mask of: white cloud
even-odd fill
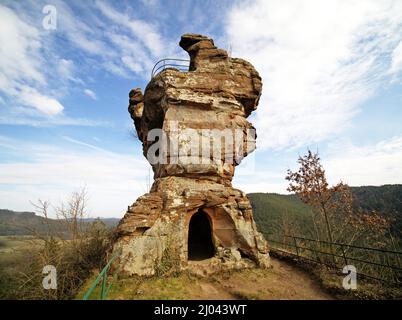
[[[98,147],[88,143],[75,139],[68,136],[62,136],[63,139],[72,143],[76,144],[80,146],[83,146],[88,148],[102,153],[106,155],[108,154],[114,156],[114,154],[100,147]]]
[[[38,117],[36,114],[32,115],[28,113],[29,117],[23,117],[18,112],[13,114],[5,115],[0,115],[0,124],[5,125],[20,125],[36,127],[43,127],[66,126],[83,126],[96,127],[100,126],[109,127],[113,125],[110,122],[101,120],[95,120],[84,118],[69,117],[64,115],[60,115],[49,117]],[[23,109],[18,111],[23,114],[27,114],[27,110]]]
[[[344,182],[354,186],[370,185],[396,184],[401,183],[402,175],[402,136],[390,139],[381,141],[375,144],[366,146],[356,146],[352,144],[343,144],[333,148],[327,160],[323,159],[323,164],[326,169],[327,174],[333,183],[343,180]]]
[[[107,57],[113,56],[113,52],[102,38],[103,30],[100,32],[99,28],[106,28],[102,21],[96,20],[96,17],[88,15],[88,9],[92,11],[92,8],[79,7],[80,11],[80,15],[73,11],[67,3],[59,0],[54,0],[55,5],[58,13],[58,27],[57,31],[62,33],[78,48],[82,50],[87,54],[99,56],[100,55]]]
[[[125,67],[111,61],[107,61],[103,64],[103,68],[109,72],[126,79],[130,79],[132,78],[130,73],[128,72],[128,68]]]
[[[255,169],[251,168],[248,170],[244,170],[243,163],[238,167],[237,166],[233,182],[233,186],[247,193],[258,192],[262,192],[266,193],[268,192],[279,193],[283,194],[288,193],[286,190],[287,186],[287,182],[285,179],[286,172],[286,168],[281,166],[272,167],[270,170],[266,170],[265,163],[261,158],[261,162],[255,164]]]
[[[159,57],[170,52],[167,48],[172,48],[172,43],[166,40],[159,31],[156,22],[149,22],[135,17],[129,10],[120,12],[112,5],[105,2],[96,2],[89,6],[84,6],[79,3],[68,4],[62,1],[54,0],[53,4],[57,10],[57,30],[53,32],[47,32],[35,26],[34,22],[41,19],[41,5],[31,2],[24,6],[14,3],[9,4],[10,8],[0,5],[0,20],[6,22],[0,26],[0,40],[3,45],[0,50],[0,90],[8,92],[21,84],[29,85],[43,95],[49,86],[57,87],[57,83],[62,84],[64,92],[56,92],[59,98],[71,90],[71,85],[65,80],[84,86],[84,81],[80,79],[79,72],[83,79],[90,75],[83,71],[93,71],[101,68],[124,78],[131,78],[135,75],[148,80],[150,71]],[[80,57],[79,64],[83,65],[82,71],[75,68],[75,58],[60,57],[67,42]]]
[[[163,40],[157,29],[155,25],[127,15],[119,12],[105,2],[101,1],[97,1],[96,4],[99,9],[102,13],[104,15],[116,24],[121,25],[129,29],[134,36],[143,43],[143,45],[147,48],[149,52],[156,56],[160,55],[164,50],[164,45]]]
[[[391,65],[389,71],[389,73],[393,74],[397,73],[402,70],[402,41],[400,41],[399,45],[395,48],[392,54],[392,58]]]
[[[65,80],[72,81],[80,84],[84,84],[84,82],[75,75],[76,72],[74,63],[73,61],[69,59],[65,59],[61,58],[58,62],[57,69],[60,81],[61,80]]]
[[[162,34],[159,29],[158,20],[150,20],[151,22],[142,20],[129,13],[129,10],[122,12],[117,10],[106,2],[102,1],[96,1],[96,7],[102,15],[108,19],[107,21],[113,24],[114,28],[105,28],[105,34],[107,38],[112,44],[113,47],[118,53],[113,62],[105,61],[104,67],[108,70],[120,76],[126,77],[128,71],[148,80],[153,65],[160,59],[171,55],[176,56],[179,50],[176,41],[173,41]]]
[[[233,49],[233,55],[247,59],[253,63],[263,78],[263,93],[255,121],[259,137],[259,145],[263,148],[272,148],[277,149],[302,146],[311,143],[321,141],[343,131],[364,102],[373,95],[385,79],[392,54],[402,39],[402,1],[296,1],[271,0],[272,1],[240,2],[229,11],[225,27],[228,41]],[[399,66],[397,58],[393,63]]]
[[[0,26],[0,65],[0,90],[5,95],[27,107],[33,108],[43,115],[52,115],[61,114],[64,108],[62,104],[56,99],[41,92],[46,86],[47,82],[45,74],[43,73],[44,63],[41,53],[42,45],[42,41],[39,31],[34,27],[23,21],[10,9],[4,6],[0,5],[0,19],[2,22]]]
[[[265,193],[271,193],[288,194],[287,190],[288,184],[285,182],[277,182],[277,183],[265,181],[257,181],[255,182],[244,182],[239,184],[239,188],[244,192],[249,193],[254,193],[258,192]]]
[[[146,192],[146,178],[149,166],[145,159],[127,154],[117,154],[78,140],[67,137],[63,139],[74,144],[62,146],[55,146],[35,144],[0,136],[0,144],[4,154],[13,155],[24,153],[24,160],[17,161],[10,163],[0,163],[0,202],[3,207],[18,210],[31,210],[29,202],[39,199],[48,200],[55,204],[79,188],[86,186],[90,197],[89,205],[91,216],[115,217],[120,217],[125,213],[127,206],[132,204],[138,196]]]
[[[4,6],[0,5],[0,21],[3,21],[0,25],[0,55],[0,72],[2,75],[0,90],[6,90],[13,86],[15,82],[26,81],[35,81],[44,84],[46,81],[40,70],[42,60],[39,53],[41,46],[40,36],[38,30],[32,26],[19,19],[17,15],[10,9]]]
[[[15,98],[24,105],[28,106],[33,107],[38,110],[43,114],[52,116],[54,115],[61,114],[64,108],[57,100],[41,94],[35,89],[25,86],[21,86],[20,90]]]
[[[121,34],[113,33],[109,33],[108,36],[112,42],[116,47],[120,49],[121,55],[121,61],[126,70],[130,70],[135,73],[140,75],[145,78],[148,78],[150,72],[156,60],[152,58],[154,53],[149,52],[139,43],[129,38],[131,37]],[[148,71],[148,73],[144,71]]]
[[[141,63],[136,62],[133,58],[134,57],[127,56],[123,56],[122,58],[122,62],[132,71],[135,73],[139,73],[144,71],[144,70]]]
[[[96,96],[95,92],[89,89],[84,89],[84,93],[89,97],[94,100],[97,100],[97,96]]]
[[[61,99],[74,90],[74,86],[85,86],[84,81],[80,78],[78,73],[84,71],[76,69],[74,58],[63,57],[64,50],[60,50],[60,45],[68,39],[75,45],[74,49],[84,60],[91,59],[89,53],[99,56],[103,59],[117,59],[121,64],[120,56],[108,47],[107,43],[101,40],[103,33],[96,32],[93,26],[98,22],[96,16],[88,16],[86,10],[81,18],[75,14],[68,5],[63,2],[54,0],[58,15],[58,30],[51,32],[41,29],[41,24],[34,24],[43,18],[41,5],[30,1],[25,6],[12,2],[7,5],[0,4],[0,60],[0,92],[5,100],[4,107],[0,112],[0,123],[5,124],[31,125],[35,126],[64,125],[100,125],[101,121],[84,119],[75,119],[71,116],[66,115]],[[79,89],[92,98],[96,99],[95,92],[84,87]],[[107,28],[106,23],[99,22],[102,28]],[[89,65],[80,60],[81,65]]]
[[[79,3],[68,4],[58,0],[54,0],[58,15],[57,35],[54,40],[56,43],[59,38],[68,42],[78,49],[84,60],[93,63],[92,58],[97,59],[97,68],[101,68],[121,77],[128,78],[136,75],[144,79],[148,79],[151,68],[160,56],[168,54],[171,43],[166,45],[167,41],[158,30],[157,23],[145,21],[136,17],[129,11],[118,11],[112,4],[101,1],[97,1],[90,5],[85,6]]]
[[[402,180],[402,136],[396,136],[379,142],[363,145],[355,145],[348,139],[343,139],[329,145],[325,152],[320,152],[321,162],[325,170],[328,181],[332,185],[342,181],[352,186],[356,186],[373,185],[378,186],[386,184],[401,184]],[[259,154],[260,159],[256,164],[254,172],[251,171],[244,175],[239,174],[242,169],[242,165],[236,168],[236,172],[234,180],[234,185],[246,192],[274,192],[283,194],[287,193],[288,181],[285,180],[287,169],[297,170],[299,166],[297,159],[299,155],[306,153],[302,151],[298,155],[295,151],[283,152],[276,154],[267,151],[264,155]]]

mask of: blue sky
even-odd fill
[[[216,45],[229,51],[233,57],[245,58],[255,66],[263,78],[263,95],[258,109],[250,118],[257,128],[258,149],[249,160],[237,169],[233,185],[248,192],[286,192],[285,169],[296,168],[297,157],[309,148],[319,151],[331,183],[342,180],[352,185],[377,185],[402,182],[402,5],[401,1],[165,1],[8,1],[0,0],[0,207],[18,210],[32,210],[30,202],[40,198],[56,204],[73,191],[86,185],[89,195],[89,210],[92,216],[122,217],[127,206],[147,190],[149,167],[142,155],[140,143],[132,136],[132,122],[127,111],[129,89],[146,87],[154,63],[164,57],[187,57],[177,44],[182,33],[201,33],[214,38]],[[42,11],[47,4],[56,7],[57,25],[55,30],[44,29],[42,22],[46,15]]]

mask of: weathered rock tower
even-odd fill
[[[229,57],[226,51],[215,47],[213,40],[201,35],[186,34],[181,37],[180,45],[190,56],[189,72],[183,72],[174,68],[165,68],[151,79],[143,95],[140,89],[130,91],[129,111],[134,122],[138,137],[142,141],[144,154],[152,165],[155,180],[149,193],[142,196],[130,207],[118,226],[113,251],[118,257],[113,265],[123,274],[152,275],[165,266],[175,266],[181,270],[193,265],[205,272],[231,268],[240,268],[257,265],[263,267],[269,266],[268,245],[256,228],[249,199],[242,191],[232,188],[231,183],[235,166],[239,164],[242,158],[255,149],[255,135],[249,134],[254,128],[246,119],[257,106],[262,88],[261,78],[252,65],[245,60]]]

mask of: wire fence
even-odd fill
[[[274,239],[271,236],[266,238],[274,250],[295,256],[299,260],[303,259],[324,265],[341,271],[345,265],[352,265],[356,267],[358,275],[365,278],[379,281],[398,286],[402,286],[402,252],[353,245],[342,243],[311,239],[302,237],[287,235],[283,235],[282,238]]]

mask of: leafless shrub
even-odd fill
[[[105,263],[106,255],[110,242],[110,232],[101,220],[91,222],[85,221],[86,213],[87,191],[83,189],[78,192],[74,192],[67,201],[54,208],[58,219],[55,225],[54,220],[49,218],[49,210],[51,206],[49,202],[40,200],[34,204],[37,214],[43,217],[43,221],[47,226],[44,231],[31,230],[34,240],[31,241],[41,242],[39,249],[31,251],[31,256],[27,258],[24,265],[13,276],[8,285],[10,289],[6,298],[21,299],[69,299],[74,298],[78,290],[83,283],[92,273],[94,269],[100,269]],[[57,290],[47,290],[42,287],[43,276],[42,271],[45,265],[52,265],[56,267],[57,273]]]

